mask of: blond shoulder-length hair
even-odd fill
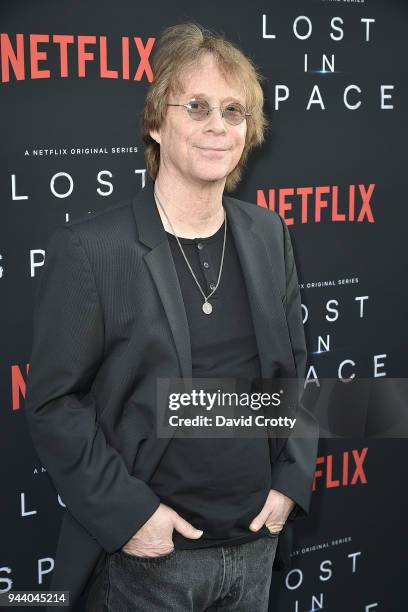
[[[164,120],[167,109],[168,97],[170,93],[183,91],[181,81],[184,71],[193,67],[203,55],[210,53],[216,60],[219,68],[225,79],[229,82],[239,83],[245,97],[247,111],[252,114],[247,119],[247,128],[244,148],[239,162],[226,178],[225,190],[230,191],[235,189],[241,178],[250,150],[263,142],[267,125],[267,121],[263,112],[264,97],[261,85],[263,78],[252,61],[223,36],[194,23],[185,23],[168,27],[162,32],[156,44],[152,65],[154,80],[150,86],[146,96],[141,118],[142,137],[145,147],[145,161],[147,172],[154,181],[158,173],[160,162],[160,146],[150,135],[150,130],[159,130]]]

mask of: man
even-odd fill
[[[248,381],[278,377],[303,377],[306,357],[297,276],[288,229],[277,214],[222,194],[238,184],[248,152],[264,139],[263,96],[259,76],[251,62],[227,40],[190,23],[165,29],[158,43],[153,64],[155,79],[146,97],[142,123],[148,180],[145,188],[132,199],[59,227],[49,241],[37,298],[33,346],[28,383],[26,411],[34,444],[66,506],[50,589],[71,590],[70,609],[87,586],[86,611],[165,610],[267,610],[273,560],[288,568],[291,520],[308,513],[317,447],[317,422],[300,404],[297,413],[298,422],[308,430],[308,438],[200,439],[158,437],[156,429],[156,387],[158,378],[235,378]]]

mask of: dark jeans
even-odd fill
[[[177,549],[160,557],[141,557],[128,554],[121,550],[107,555],[101,570],[90,587],[86,604],[86,612],[194,612],[222,610],[234,610],[244,612],[267,612],[273,563],[279,535],[271,534],[243,544],[189,550]]]

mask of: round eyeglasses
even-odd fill
[[[247,113],[245,107],[237,102],[232,102],[224,107],[210,107],[208,102],[204,99],[193,99],[184,104],[172,104],[168,103],[167,106],[181,106],[185,108],[191,118],[197,121],[204,120],[214,110],[218,108],[220,111],[221,117],[228,123],[232,125],[237,125],[244,121],[245,117],[251,115],[251,113]]]

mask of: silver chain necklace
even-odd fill
[[[158,197],[156,191],[153,191],[157,202],[163,211],[167,219],[175,237],[185,260],[192,275],[200,291],[204,298],[204,302],[202,306],[202,309],[205,314],[211,314],[213,308],[211,304],[208,300],[218,287],[220,281],[223,265],[224,256],[226,239],[227,219],[225,209],[224,210],[224,236],[222,253],[220,267],[217,281],[216,285],[209,295],[207,297],[204,293],[185,254],[178,237],[177,236],[169,218]]]

